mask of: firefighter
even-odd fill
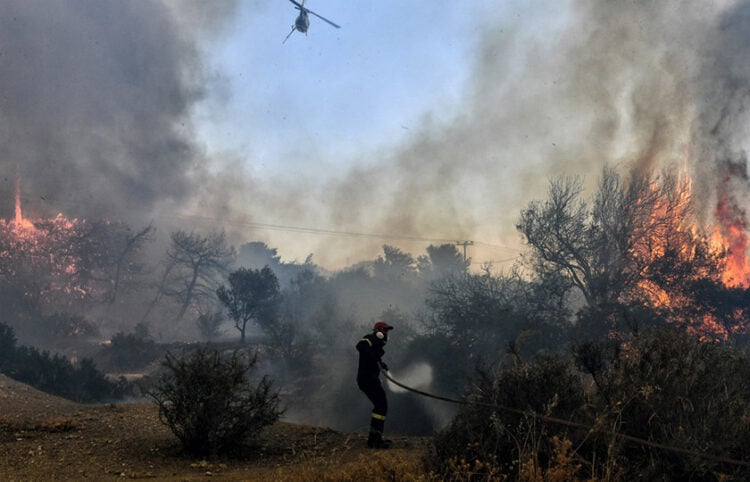
[[[370,422],[370,430],[367,444],[368,448],[387,448],[391,447],[391,441],[383,439],[383,433],[387,410],[387,398],[379,378],[380,369],[388,370],[387,366],[381,359],[384,354],[384,347],[388,339],[388,332],[394,328],[381,320],[374,325],[372,333],[367,334],[357,343],[356,347],[359,353],[359,361],[357,379],[358,386],[373,404]]]

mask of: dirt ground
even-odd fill
[[[428,446],[429,438],[413,437],[395,437],[393,449],[373,451],[365,448],[365,434],[344,433],[329,429],[278,422],[264,432],[262,448],[242,460],[232,459],[204,460],[180,454],[178,439],[159,421],[156,405],[149,403],[82,405],[49,395],[0,375],[0,481],[151,479],[170,481],[215,478],[252,481],[307,480],[323,480],[353,480],[352,471],[364,463],[416,467]]]

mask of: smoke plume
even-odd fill
[[[747,202],[746,145],[749,70],[745,57],[750,48],[750,1],[617,1],[577,0],[551,5],[547,2],[516,2],[503,10],[503,17],[477,26],[482,31],[472,60],[474,67],[460,108],[448,121],[426,113],[422,125],[410,126],[411,138],[354,161],[351,170],[334,174],[322,185],[303,179],[265,179],[253,177],[245,167],[254,160],[208,152],[197,142],[190,114],[211,87],[204,62],[205,49],[233,16],[235,2],[74,0],[10,0],[0,4],[0,164],[4,173],[0,185],[0,217],[13,217],[13,179],[17,165],[21,174],[25,214],[34,215],[103,216],[143,224],[163,207],[184,207],[229,230],[230,239],[243,242],[253,238],[278,247],[287,260],[313,253],[318,263],[336,268],[377,254],[385,240],[303,236],[282,231],[252,231],[238,224],[257,221],[349,232],[388,233],[406,236],[476,241],[517,247],[520,239],[513,227],[520,211],[530,200],[544,198],[548,180],[562,175],[585,175],[587,184],[594,185],[604,164],[627,169],[684,169],[691,174],[704,221],[711,222],[719,199],[738,213]],[[518,251],[484,252],[479,244],[468,254],[477,260],[513,257]],[[419,253],[422,248],[409,244],[403,249]]]
[[[22,179],[25,213],[45,217],[63,211],[68,215],[118,218],[142,223],[162,201],[179,202],[192,194],[192,187],[203,175],[206,154],[191,141],[190,109],[204,94],[204,76],[199,41],[207,39],[234,7],[231,1],[166,3],[148,0],[129,2],[109,0],[11,0],[0,3],[0,165],[4,173],[0,189],[0,216],[7,217],[13,208],[13,180],[17,165]],[[204,28],[196,28],[198,16]]]
[[[749,186],[742,175],[729,182],[720,180],[738,170],[729,166],[744,158],[750,72],[745,54],[750,50],[750,2],[660,1],[627,2],[580,0],[554,7],[542,1],[533,6],[519,1],[506,19],[486,27],[476,52],[472,82],[464,97],[464,107],[449,123],[436,123],[427,118],[408,142],[351,171],[346,179],[333,181],[321,195],[332,208],[324,224],[347,229],[369,225],[372,231],[462,239],[475,239],[500,245],[518,243],[513,227],[521,209],[531,200],[546,197],[547,180],[564,175],[582,175],[591,187],[607,164],[623,169],[685,171],[694,178],[694,189],[704,221],[711,223],[720,184],[731,188],[730,198],[740,206]]]

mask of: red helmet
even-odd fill
[[[386,332],[393,329],[393,327],[382,321],[380,321],[375,323],[373,330],[376,331]]]

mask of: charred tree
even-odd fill
[[[114,269],[113,278],[111,283],[112,287],[106,297],[107,301],[111,304],[114,304],[125,279],[135,276],[143,271],[142,265],[133,259],[142,248],[144,244],[152,240],[155,229],[152,224],[150,224],[132,235],[129,230],[120,237],[119,250],[118,250],[113,263]]]
[[[171,245],[167,252],[167,269],[165,273],[165,281],[162,287],[163,293],[179,301],[180,307],[177,319],[182,319],[187,310],[195,299],[212,297],[220,283],[220,279],[228,273],[235,254],[234,249],[227,245],[225,234],[221,233],[204,236],[179,230],[171,234]]]

